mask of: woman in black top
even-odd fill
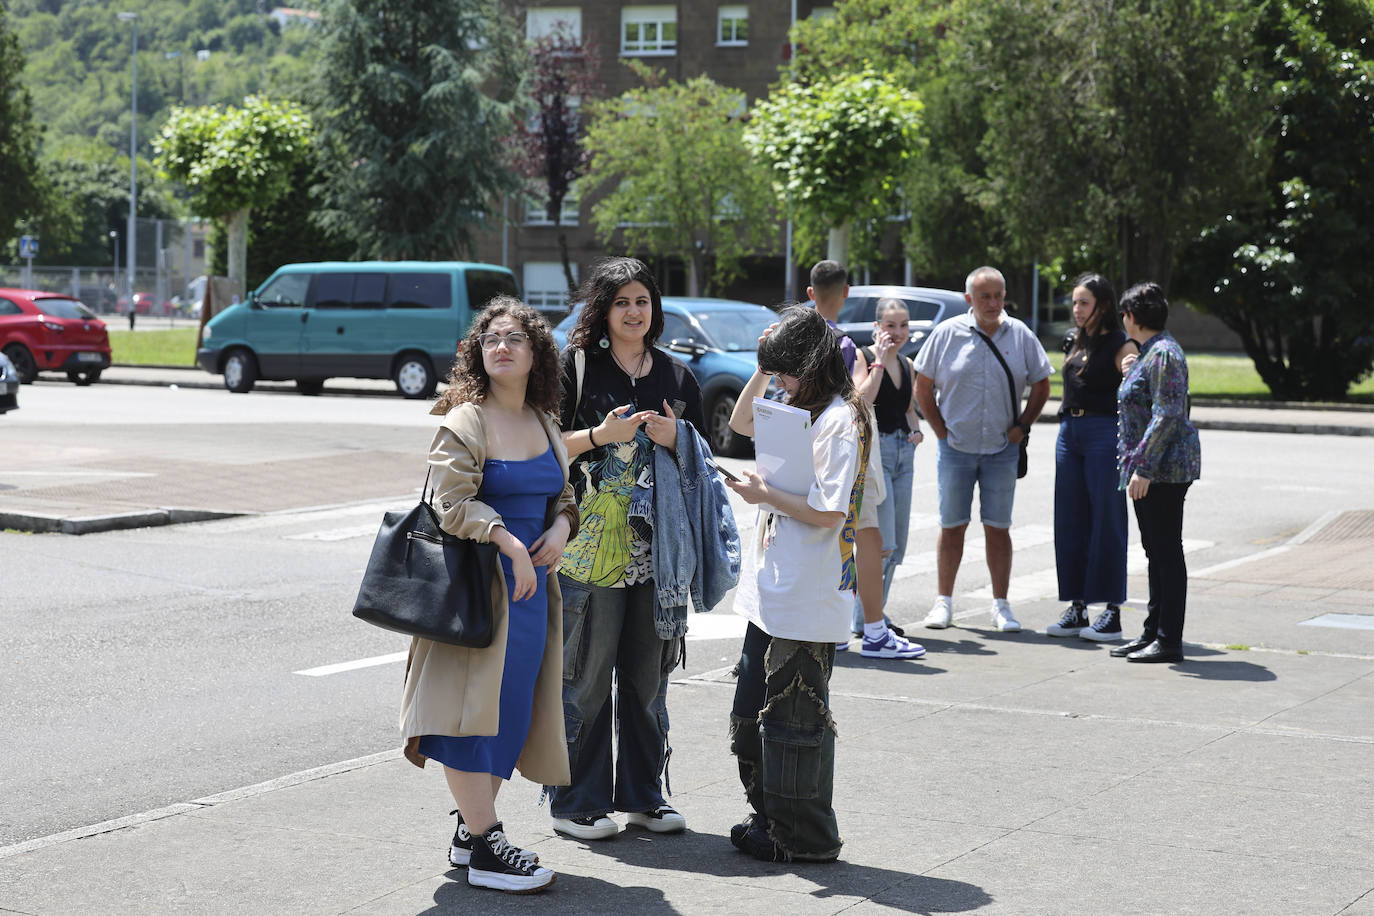
[[[680,417],[701,432],[704,428],[699,387],[688,366],[654,347],[664,325],[661,297],[650,270],[637,259],[611,258],[596,264],[581,291],[585,304],[562,357],[563,386],[560,421],[582,522],[578,533],[567,545],[558,573],[563,597],[564,671],[563,696],[571,776],[570,785],[550,788],[554,830],[582,840],[606,839],[620,830],[610,813],[626,812],[627,822],[660,833],[684,831],[685,819],[664,802],[662,783],[668,757],[666,690],[669,675],[682,656],[682,638],[660,639],[655,623],[657,602],[652,555],[652,519],[635,500],[653,491],[653,444],[675,450]]]
[[[1102,275],[1088,274],[1078,280],[1073,290],[1073,313],[1078,332],[1063,367],[1063,394],[1056,454],[1054,534],[1060,599],[1071,602],[1059,620],[1046,629],[1048,636],[1075,636],[1094,641],[1112,641],[1122,638],[1119,604],[1126,598],[1127,507],[1124,494],[1119,488],[1116,460],[1117,420],[1117,390],[1123,376],[1123,360],[1138,350],[1121,328],[1115,291]],[[1105,602],[1105,610],[1089,625],[1086,606]]]

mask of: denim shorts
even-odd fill
[[[974,484],[978,484],[981,521],[985,526],[1010,529],[1017,476],[1018,445],[1010,443],[1000,452],[988,454],[966,453],[950,447],[945,439],[938,441],[937,475],[940,524],[942,528],[959,527],[970,523]]]

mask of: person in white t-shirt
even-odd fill
[[[743,480],[726,483],[748,503],[760,506],[755,536],[745,550],[734,610],[749,621],[738,667],[738,679],[730,723],[731,745],[752,812],[730,831],[733,844],[742,851],[765,861],[834,861],[842,845],[832,804],[835,729],[827,700],[836,642],[848,636],[856,582],[853,544],[873,437],[869,406],[862,401],[844,364],[838,342],[821,315],[807,307],[785,309],[776,328],[759,343],[758,369],[738,400],[747,405],[765,390],[772,375],[787,393],[789,405],[810,411],[814,478],[809,493],[797,494],[778,489],[753,472],[743,471]]]

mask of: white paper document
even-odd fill
[[[804,496],[808,495],[815,480],[812,440],[811,412],[756,396],[753,401],[755,450],[757,472],[771,486],[793,494]]]

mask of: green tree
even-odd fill
[[[520,91],[526,63],[522,40],[495,0],[330,0],[326,3],[316,73],[316,114],[325,174],[319,219],[323,228],[351,241],[358,256],[389,259],[451,257],[471,251],[473,231],[483,225],[496,197],[519,188],[504,141],[510,130],[515,109],[525,102]]]
[[[655,86],[653,72],[640,65],[635,71],[648,84],[592,106],[592,121],[585,140],[592,159],[584,180],[593,188],[607,187],[608,193],[592,207],[592,220],[599,237],[609,247],[619,232],[626,248],[679,259],[688,269],[688,295],[701,295],[739,275],[739,261],[776,237],[767,175],[751,157],[743,142],[743,94],[702,77]]]
[[[828,258],[847,263],[851,227],[858,221],[878,219],[904,211],[898,187],[916,148],[922,104],[912,92],[867,71],[809,83],[784,83],[756,105],[743,139],[752,153],[771,169],[774,188],[791,213],[806,228],[822,227],[829,235]]]
[[[1374,368],[1374,263],[1374,97],[1374,6],[1364,0],[1325,0],[1321,3],[1277,0],[1264,7],[1256,81],[1272,101],[1275,118],[1274,144],[1264,170],[1265,198],[1258,206],[1233,208],[1206,230],[1185,260],[1184,276],[1193,301],[1234,329],[1274,397],[1295,400],[1345,400],[1349,387]]]
[[[42,179],[38,157],[42,130],[33,118],[31,97],[20,78],[25,62],[17,38],[9,29],[4,8],[0,6],[0,126],[0,176],[0,238],[7,242],[12,229],[36,215],[43,201]]]
[[[249,96],[241,108],[174,109],[156,141],[157,165],[164,175],[184,184],[191,195],[195,211],[203,215],[226,221],[229,238],[228,275],[242,295],[245,290],[248,221],[253,208],[266,207],[287,192],[297,165],[307,157],[312,136],[309,118],[298,106]]]
[[[1266,144],[1263,96],[1252,87],[1244,61],[1251,48],[1255,7],[1246,0],[1128,0],[1106,4],[1098,0],[986,0],[964,4],[960,20],[949,29],[948,79],[962,81],[980,100],[986,131],[973,139],[986,170],[977,183],[978,199],[1003,222],[1023,260],[1057,254],[1103,271],[1124,283],[1150,278],[1167,287],[1179,249],[1229,207],[1257,195],[1259,166]]]

